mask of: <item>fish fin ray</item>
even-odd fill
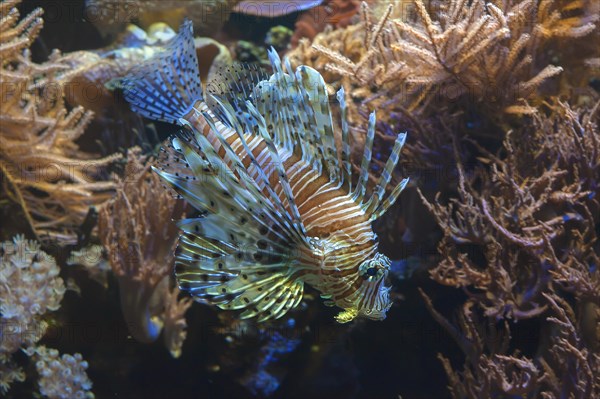
[[[382,172],[377,185],[374,189],[370,199],[364,206],[365,213],[372,216],[372,220],[377,218],[377,214],[383,214],[388,207],[392,205],[395,200],[395,198],[379,212],[376,214],[375,211],[379,209],[380,204],[384,197],[387,186],[391,180],[394,169],[398,163],[399,159],[399,156],[406,139],[406,133],[400,133],[396,139],[391,153],[387,160],[383,171]],[[400,191],[401,191],[409,180],[404,180],[399,184],[405,184]]]
[[[194,44],[193,27],[191,20],[187,20],[182,23],[178,34],[165,49],[140,65],[133,68],[131,72],[123,79],[121,85],[124,91],[125,98],[131,105],[132,110],[149,119],[175,123],[190,111],[194,104],[203,98],[201,82],[199,76],[197,55]]]

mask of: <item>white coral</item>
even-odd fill
[[[2,339],[0,343],[0,354],[10,354],[22,347],[34,345],[44,334],[46,327],[40,316],[49,311],[57,310],[65,292],[65,286],[63,281],[59,276],[59,269],[53,257],[43,252],[37,242],[27,240],[21,236],[17,236],[11,241],[0,244],[0,325],[2,332]]]
[[[36,368],[40,377],[38,381],[41,394],[50,398],[64,399],[77,398],[75,399],[94,398],[94,394],[90,391],[92,384],[85,370],[88,368],[88,363],[82,359],[81,354],[75,353],[74,355],[64,354],[60,356],[57,350],[41,346],[35,349]]]

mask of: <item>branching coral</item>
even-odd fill
[[[459,197],[451,200],[448,206],[427,203],[446,235],[439,246],[444,258],[431,272],[433,279],[442,284],[474,289],[470,292],[485,307],[489,316],[525,318],[539,314],[543,309],[539,304],[541,292],[546,291],[551,280],[583,299],[600,302],[600,277],[596,269],[599,259],[596,227],[600,213],[600,206],[597,199],[600,194],[600,137],[597,121],[598,106],[589,111],[576,112],[565,104],[559,103],[551,107],[549,117],[537,114],[532,124],[506,137],[504,146],[507,153],[503,159],[488,154],[487,163],[491,164],[490,171],[479,166],[468,179],[459,161]],[[482,265],[477,254],[482,254],[485,260]]]
[[[67,68],[58,52],[54,52],[49,61],[43,64],[32,63],[28,48],[42,27],[41,10],[37,10],[19,22],[19,13],[15,7],[19,1],[0,2],[0,86],[1,90],[0,105],[2,112],[0,116],[0,171],[3,176],[3,186],[9,197],[20,205],[35,235],[41,239],[58,239],[63,244],[74,244],[77,239],[77,230],[91,206],[100,204],[111,197],[114,183],[102,180],[107,177],[105,168],[120,155],[97,159],[90,154],[80,151],[74,142],[83,134],[92,114],[79,107],[69,111],[65,108],[63,100],[63,87],[54,80],[56,74]],[[47,83],[41,86],[36,84],[42,79]]]
[[[22,381],[25,377],[23,371],[11,361],[11,356],[20,349],[33,348],[46,332],[47,324],[43,316],[48,312],[57,310],[65,292],[65,286],[62,279],[58,276],[59,270],[54,258],[42,251],[38,243],[26,240],[21,236],[16,236],[12,242],[3,242],[0,246],[0,366],[2,376],[0,380],[0,392],[6,392],[13,381]]]
[[[448,359],[440,354],[439,357],[449,377],[449,390],[454,398],[475,398],[504,396],[508,395],[525,398],[557,398],[562,397],[585,398],[596,397],[600,392],[600,377],[595,371],[600,367],[600,356],[592,351],[584,342],[580,334],[581,329],[572,307],[556,294],[543,294],[551,316],[546,318],[552,331],[549,345],[541,350],[534,358],[529,358],[516,351],[509,352],[510,328],[506,320],[499,323],[486,323],[478,314],[474,301],[467,301],[460,313],[460,328],[456,327],[435,310],[430,299],[423,294],[426,303],[432,314],[448,331],[456,340],[467,357],[462,371],[454,370]]]
[[[564,397],[565,390],[578,397],[587,397],[600,388],[591,371],[598,366],[598,356],[592,352],[598,345],[596,304],[600,302],[600,277],[597,267],[600,257],[597,226],[600,221],[600,140],[598,103],[591,109],[575,110],[562,102],[554,102],[537,111],[529,122],[507,135],[502,151],[494,156],[474,142],[470,142],[481,152],[479,165],[470,170],[465,170],[456,151],[459,181],[458,196],[444,205],[438,196],[432,204],[423,198],[445,234],[438,248],[443,259],[430,272],[433,279],[441,284],[464,288],[469,298],[462,311],[461,333],[431,308],[433,316],[451,332],[467,356],[468,364],[463,372],[456,374],[447,360],[441,358],[450,378],[451,391],[455,397],[482,397],[499,393],[535,397],[540,386],[545,388],[544,397]],[[556,331],[550,351],[534,361],[506,351],[484,351],[475,329],[486,323],[474,319],[480,310],[490,323],[507,318],[528,319],[551,311]],[[579,318],[559,293],[567,291],[573,295]]]
[[[555,37],[580,37],[593,31],[598,17],[586,2],[565,2],[552,0],[533,2],[528,0],[497,2],[455,0],[448,2],[431,2],[428,7],[422,0],[414,0],[410,8],[389,6],[378,21],[372,21],[368,6],[364,2],[362,8],[362,23],[318,35],[312,44],[305,41],[289,55],[294,63],[310,65],[330,73],[325,81],[332,82],[341,80],[356,101],[371,109],[398,110],[398,106],[413,112],[422,113],[429,102],[455,103],[462,97],[498,109],[505,109],[523,98],[530,98],[542,82],[560,72],[562,68],[537,61],[546,42]],[[579,16],[563,16],[575,10],[581,11]]]
[[[174,222],[183,216],[183,204],[174,199],[163,187],[157,175],[149,171],[149,164],[145,166],[138,150],[133,149],[128,152],[128,161],[124,178],[120,181],[116,196],[99,214],[99,237],[108,253],[109,262],[119,282],[122,311],[131,333],[138,341],[148,343],[156,340],[164,327],[166,344],[174,357],[180,354],[185,325],[184,313],[190,305],[189,299],[177,300],[178,290],[173,291],[171,287],[171,273],[174,261],[174,251],[177,243],[178,229]]]

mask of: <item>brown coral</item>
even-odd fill
[[[68,112],[63,103],[64,87],[55,81],[56,74],[68,67],[62,62],[60,53],[54,52],[49,61],[43,64],[32,63],[28,47],[42,28],[41,10],[37,10],[18,23],[19,13],[15,7],[18,1],[0,2],[0,59],[0,86],[2,90],[0,105],[2,112],[0,119],[0,171],[4,175],[3,183],[6,194],[22,207],[24,214],[36,236],[45,240],[49,239],[60,240],[62,244],[74,244],[77,239],[77,230],[91,207],[98,205],[111,197],[114,184],[105,180],[107,176],[105,168],[120,155],[97,159],[93,155],[80,151],[75,142],[83,133],[92,115],[79,106]],[[41,80],[46,81],[44,85],[36,85]]]
[[[174,222],[183,216],[183,204],[172,197],[163,187],[158,176],[149,170],[150,164],[144,164],[144,158],[140,156],[139,149],[133,149],[128,151],[128,161],[124,178],[120,181],[116,196],[99,214],[99,236],[108,254],[109,261],[119,283],[122,310],[130,332],[139,342],[155,342],[164,326],[166,341],[173,356],[179,355],[185,326],[184,313],[190,304],[189,300],[177,300],[178,289],[172,290],[170,277],[174,261],[174,251],[177,243],[178,229]]]
[[[487,162],[492,168],[477,167],[467,179],[460,160],[458,164],[459,181],[458,196],[446,206],[437,201],[431,204],[425,200],[444,232],[444,238],[440,244],[440,253],[444,254],[443,260],[431,272],[433,279],[442,284],[474,289],[470,293],[477,298],[489,316],[525,318],[538,314],[544,309],[540,305],[541,293],[547,290],[551,279],[576,295],[596,301],[600,300],[600,278],[591,266],[599,262],[595,228],[600,208],[597,200],[600,169],[599,150],[600,138],[597,126],[597,106],[592,110],[578,113],[564,104],[559,103],[551,108],[551,117],[537,115],[532,124],[507,136],[504,146],[507,155],[502,159],[488,154]],[[479,252],[485,257],[484,265],[476,260]]]
[[[467,356],[468,361],[463,372],[455,373],[446,358],[441,357],[450,379],[450,389],[455,397],[483,397],[500,393],[534,397],[542,386],[545,397],[561,397],[565,389],[578,397],[587,397],[600,389],[597,378],[588,371],[598,367],[598,356],[592,352],[598,347],[598,316],[595,304],[600,303],[600,276],[597,269],[600,259],[597,228],[600,216],[600,140],[598,103],[591,109],[575,110],[565,103],[556,102],[537,110],[531,120],[506,136],[502,151],[497,155],[492,155],[476,143],[470,141],[482,154],[474,168],[465,171],[457,147],[456,154],[459,181],[457,197],[444,204],[438,196],[432,204],[423,198],[445,234],[438,248],[443,259],[430,272],[433,279],[441,284],[464,288],[469,298],[462,311],[460,332],[429,306],[435,318],[451,332]],[[489,320],[532,318],[548,312],[554,315],[548,320],[557,325],[551,348],[538,359],[529,359],[505,349],[485,349],[475,331]],[[576,304],[569,305],[559,293],[571,292]],[[581,316],[576,318],[573,306]]]
[[[586,345],[580,333],[581,327],[571,305],[555,294],[543,294],[549,310],[549,316],[545,318],[551,331],[549,345],[540,349],[534,358],[527,357],[516,351],[510,349],[510,325],[505,321],[498,323],[486,323],[479,314],[474,301],[468,301],[463,307],[459,315],[459,326],[456,327],[435,310],[429,297],[422,293],[428,307],[432,314],[448,331],[456,340],[466,356],[464,367],[461,371],[454,370],[448,359],[442,355],[438,355],[449,378],[449,390],[454,398],[472,398],[514,396],[525,398],[557,398],[561,397],[588,398],[596,397],[600,392],[600,376],[595,372],[600,366],[600,356]]]
[[[293,63],[313,66],[320,70],[329,72],[326,81],[345,85],[354,99],[370,109],[397,111],[398,107],[422,114],[430,102],[455,103],[462,98],[496,109],[505,109],[523,98],[531,98],[542,82],[560,72],[560,67],[537,62],[545,43],[556,37],[580,37],[593,31],[598,17],[587,3],[552,1],[544,1],[538,4],[527,0],[492,3],[477,1],[468,4],[463,0],[425,4],[422,0],[414,0],[409,8],[389,6],[378,21],[373,22],[367,4],[363,3],[361,24],[319,34],[311,44],[306,40],[289,55]],[[582,14],[574,18],[562,16],[579,5]]]

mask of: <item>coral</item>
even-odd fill
[[[163,333],[165,345],[169,350],[171,354],[174,358],[178,358],[181,354],[183,343],[185,340],[187,332],[186,331],[187,324],[185,318],[185,313],[192,303],[192,299],[188,297],[179,299],[180,290],[177,286],[171,290],[166,292],[164,296],[165,309],[162,317],[163,327]]]
[[[143,29],[157,22],[165,22],[173,28],[178,28],[185,17],[192,20],[196,34],[203,36],[208,36],[216,34],[229,17],[234,8],[242,0],[171,0],[163,1],[159,0],[129,1],[99,0],[92,0],[87,3],[86,14],[89,20],[97,26],[100,31],[109,34],[119,33],[127,24],[136,19],[140,21]]]
[[[593,266],[600,262],[596,228],[600,213],[598,177],[600,173],[600,134],[598,130],[598,104],[591,110],[574,111],[566,104],[558,103],[549,108],[550,117],[538,113],[530,125],[525,125],[520,131],[507,135],[504,144],[506,156],[501,159],[488,153],[487,159],[481,158],[492,168],[478,167],[467,178],[460,159],[458,163],[459,183],[458,196],[445,205],[436,200],[433,204],[424,199],[445,234],[438,248],[444,258],[431,272],[432,278],[441,284],[465,288],[486,310],[487,316],[525,318],[537,315],[545,309],[540,303],[542,293],[548,291],[551,280],[580,298],[596,302],[600,301],[600,277]],[[478,260],[480,254],[484,257],[485,263]]]
[[[490,397],[500,395],[518,395],[522,397],[594,397],[600,388],[598,378],[590,371],[598,368],[598,314],[596,304],[600,302],[600,276],[597,269],[600,258],[597,227],[600,220],[600,160],[599,101],[590,109],[574,109],[565,103],[555,100],[533,110],[521,126],[506,135],[501,151],[493,155],[473,140],[467,140],[479,153],[478,162],[468,170],[463,165],[459,144],[455,141],[455,157],[459,182],[457,196],[444,203],[438,195],[432,203],[422,197],[445,235],[438,246],[442,260],[430,272],[432,279],[441,284],[462,288],[469,296],[460,313],[460,328],[455,327],[433,309],[431,301],[425,297],[432,314],[453,336],[465,354],[467,360],[462,372],[454,371],[448,359],[439,355],[450,379],[450,390],[454,397]],[[548,314],[552,332],[550,346],[541,346],[536,357],[532,359],[508,350],[511,342],[509,319],[529,319]],[[575,303],[571,305],[564,299],[568,293]],[[495,338],[490,344],[485,337]],[[484,331],[484,325],[493,331]]]
[[[79,353],[72,355],[64,354],[60,357],[58,351],[54,349],[49,349],[43,346],[39,346],[35,350],[33,358],[36,362],[36,368],[40,377],[38,381],[40,393],[45,396],[51,399],[67,399],[71,398],[84,399],[84,398],[91,399],[95,397],[91,391],[92,384],[85,371],[88,367],[88,363],[84,361]]]
[[[66,266],[82,266],[89,276],[89,277],[97,282],[105,288],[108,288],[108,273],[111,269],[110,266],[103,256],[103,247],[100,245],[90,245],[78,250],[72,251],[69,255],[69,257],[66,262]]]
[[[116,197],[101,210],[99,216],[99,236],[108,254],[108,258],[113,271],[119,283],[122,311],[132,336],[141,342],[147,343],[155,341],[164,327],[172,330],[164,333],[170,352],[175,356],[180,353],[180,347],[184,336],[182,331],[185,326],[184,313],[191,303],[187,300],[177,301],[177,292],[171,292],[171,277],[174,260],[174,251],[177,243],[178,229],[174,222],[183,216],[183,204],[175,199],[163,188],[158,176],[149,170],[150,164],[143,165],[144,159],[140,154],[139,149],[129,149],[125,176],[119,183]]]
[[[12,364],[1,355],[0,356],[0,393],[6,394],[10,388],[11,384],[16,381],[21,382],[25,381],[25,374],[21,368],[13,364]]]
[[[16,236],[12,242],[3,242],[0,246],[0,387],[0,393],[6,393],[13,381],[24,381],[26,373],[12,360],[12,355],[20,349],[31,351],[46,332],[48,325],[44,317],[48,312],[58,310],[65,291],[64,281],[58,276],[59,270],[54,258],[42,251],[37,242],[27,240],[21,236]]]
[[[571,306],[556,294],[543,294],[550,316],[545,318],[551,331],[549,345],[540,349],[534,358],[529,358],[514,350],[509,353],[510,341],[510,327],[506,320],[498,324],[485,322],[478,313],[475,300],[465,303],[459,315],[460,324],[458,329],[434,309],[430,298],[421,292],[431,313],[447,330],[454,338],[465,354],[466,360],[462,371],[454,370],[448,359],[442,355],[438,355],[449,378],[449,390],[454,398],[471,398],[516,396],[524,398],[553,398],[566,397],[589,398],[598,396],[600,392],[600,376],[595,372],[600,366],[600,356],[587,346],[580,334],[581,327]]]
[[[42,317],[48,312],[57,310],[65,292],[65,285],[59,276],[59,269],[54,259],[40,249],[40,245],[36,242],[27,240],[20,236],[16,236],[12,242],[5,242],[1,244],[0,251],[2,256],[0,266],[0,305],[2,336],[0,343],[0,355],[8,355],[15,352],[22,347],[29,347],[36,344],[45,333],[47,325]]]
[[[359,10],[360,0],[328,0],[313,9],[302,12],[298,17],[295,23],[294,35],[291,40],[292,47],[296,47],[299,43],[301,39],[306,38],[310,40],[314,39],[316,35],[323,31],[328,25],[338,28],[347,26]]]
[[[0,86],[2,90],[0,105],[2,112],[0,119],[0,172],[4,175],[3,182],[4,190],[11,200],[19,204],[36,237],[43,240],[60,240],[62,244],[74,244],[77,240],[77,231],[90,207],[98,205],[111,197],[114,184],[106,180],[105,168],[121,156],[115,155],[98,159],[91,154],[80,151],[75,141],[82,136],[92,114],[79,106],[69,111],[63,103],[64,87],[55,81],[56,74],[68,68],[62,60],[59,52],[54,52],[48,61],[42,64],[33,63],[28,48],[42,27],[41,10],[36,10],[18,23],[19,13],[15,7],[18,1],[0,2],[0,15],[2,19],[0,26]],[[38,85],[42,79],[46,84]]]
[[[242,63],[259,63],[264,65],[268,63],[268,59],[267,52],[265,48],[259,45],[253,43],[249,41],[241,40],[236,43],[234,51],[236,60]]]
[[[291,37],[293,33],[290,29],[284,26],[279,25],[270,29],[267,33],[264,43],[269,47],[274,47],[277,51],[281,51],[287,48],[289,44]]]
[[[545,1],[538,3],[526,0],[488,3],[479,0],[467,5],[467,1],[433,2],[427,7],[422,0],[413,0],[412,8],[389,5],[378,21],[373,23],[367,3],[362,4],[362,22],[344,29],[330,30],[316,36],[313,42],[304,41],[289,55],[293,63],[309,65],[329,73],[324,79],[335,85],[343,84],[352,97],[363,107],[388,111],[406,110],[422,115],[432,102],[456,103],[462,98],[489,108],[514,112],[524,110],[510,108],[523,98],[530,100],[542,83],[562,70],[560,66],[545,64],[541,57],[544,44],[554,38],[577,38],[593,32],[598,16],[586,2]],[[581,15],[570,17],[562,16],[577,8],[581,8]],[[351,120],[356,120],[358,112],[350,110]]]

